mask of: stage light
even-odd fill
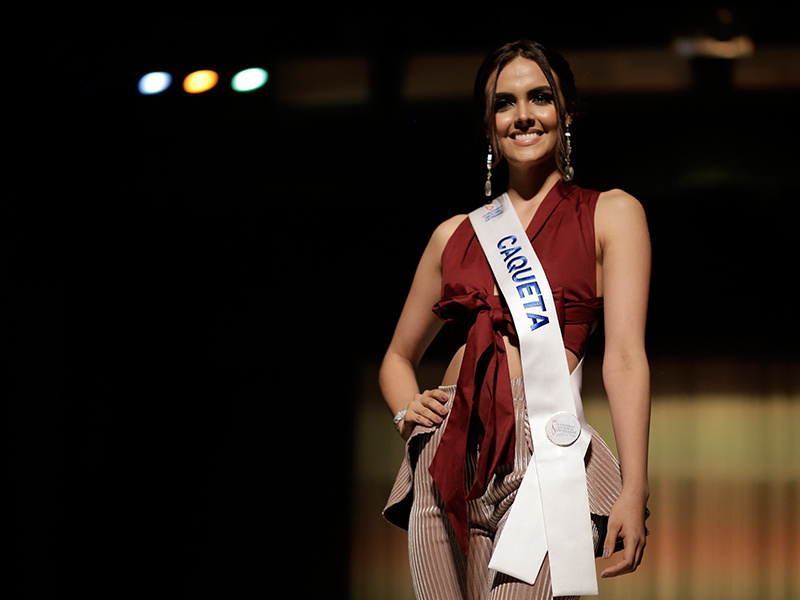
[[[200,70],[190,74],[184,79],[183,88],[187,93],[197,94],[205,92],[215,87],[219,79],[219,77],[217,73],[211,70]]]
[[[238,92],[246,92],[253,91],[263,86],[266,82],[268,78],[268,74],[264,69],[258,68],[251,68],[238,72],[233,78],[231,84],[232,88]]]
[[[168,89],[172,82],[172,77],[169,73],[163,72],[152,72],[145,75],[139,80],[138,87],[140,93],[144,95],[152,95],[160,93]]]

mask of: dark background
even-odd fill
[[[42,48],[58,63],[59,87],[29,100],[38,117],[21,139],[11,178],[25,181],[26,191],[8,202],[4,335],[15,386],[9,386],[14,533],[21,534],[14,550],[21,597],[62,597],[66,591],[111,598],[130,592],[179,592],[196,596],[238,598],[271,594],[280,580],[302,591],[295,596],[347,597],[351,435],[359,364],[380,360],[420,254],[434,225],[481,202],[484,149],[473,133],[469,101],[404,105],[398,92],[405,58],[424,52],[482,52],[512,38],[529,37],[565,50],[665,47],[677,34],[700,31],[724,37],[742,30],[757,45],[797,45],[797,9],[737,8],[735,28],[720,30],[712,5],[692,9],[656,8],[628,11],[514,7],[472,16],[399,7],[383,12],[308,10],[224,9],[168,14],[158,10],[109,15],[67,14],[53,20]],[[622,188],[640,198],[647,211],[655,248],[648,343],[651,355],[785,356],[796,353],[793,279],[796,272],[798,89],[747,91],[730,88],[725,61],[697,62],[695,88],[675,93],[590,95],[574,132],[576,183],[595,189]],[[189,71],[200,65],[228,72],[290,56],[350,55],[370,57],[375,73],[370,103],[355,108],[301,110],[273,102],[269,86],[245,98],[219,88],[192,99],[174,89],[155,99],[138,96],[134,83],[149,70]],[[691,177],[705,169],[720,174],[711,185]],[[288,210],[298,210],[300,225],[286,222]],[[446,351],[446,339],[430,353]]]

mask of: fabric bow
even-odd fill
[[[499,296],[485,294],[478,291],[446,299],[436,304],[432,310],[445,322],[474,323],[469,331],[455,397],[438,449],[430,467],[430,472],[442,497],[445,508],[464,554],[468,554],[468,533],[467,500],[478,498],[484,493],[491,477],[499,465],[513,463],[515,419],[507,356],[503,335],[516,335],[511,315]],[[468,445],[474,443],[480,447],[476,477],[469,492],[465,494],[466,482],[466,458]]]

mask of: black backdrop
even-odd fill
[[[483,147],[474,139],[467,102],[402,105],[396,93],[402,58],[416,51],[483,50],[498,39],[528,35],[529,27],[405,17],[273,18],[268,40],[243,13],[217,18],[173,18],[166,27],[147,27],[141,14],[125,22],[77,23],[61,29],[53,49],[63,57],[64,92],[46,100],[48,124],[25,142],[22,177],[36,189],[10,206],[6,335],[17,386],[10,389],[13,473],[18,475],[14,522],[21,534],[17,572],[28,597],[60,597],[66,589],[107,597],[131,591],[165,590],[219,598],[270,594],[280,579],[324,597],[347,597],[351,436],[359,367],[378,360],[388,340],[420,252],[435,224],[482,201]],[[798,196],[794,175],[797,90],[745,92],[726,89],[723,76],[713,87],[663,95],[590,96],[574,134],[577,183],[594,188],[622,187],[640,198],[648,212],[655,249],[649,340],[651,354],[742,353],[757,355],[794,353],[794,321],[789,310]],[[248,52],[263,58],[366,52],[379,67],[372,102],[356,109],[298,110],[279,107],[268,91],[241,97],[218,90],[196,99],[176,93],[144,99],[130,85],[164,55],[178,68],[207,57],[229,69]],[[662,46],[695,16],[654,13],[625,20],[597,16],[529,35],[563,47]],[[756,42],[795,43],[780,23],[748,14]],[[283,221],[289,210],[300,210],[302,227]]]

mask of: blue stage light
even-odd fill
[[[139,80],[138,87],[140,93],[146,95],[152,95],[160,93],[168,89],[172,81],[172,77],[169,73],[163,72],[152,72],[145,75]]]

